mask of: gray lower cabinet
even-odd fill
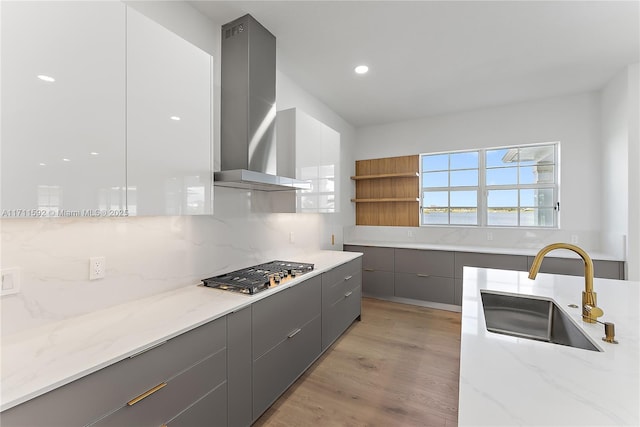
[[[196,373],[208,366],[215,366],[214,359],[226,371],[226,318],[222,318],[171,339],[160,345],[121,361],[36,398],[3,412],[1,418],[2,426],[49,427],[57,426],[66,427],[88,425],[102,419],[106,420],[124,408],[140,408],[152,406],[153,397],[168,396],[185,385],[184,379],[190,376],[188,370],[194,369]],[[173,417],[215,387],[226,378],[226,372],[221,380],[218,374],[206,375],[206,379],[212,381],[207,385],[202,385],[200,395],[193,395],[192,401],[184,401],[184,407],[174,407],[160,420],[160,424]],[[126,403],[163,383],[167,383],[155,393],[131,406]],[[221,414],[211,413],[209,420],[215,420]]]
[[[222,414],[224,414],[224,405],[227,404],[227,391],[226,384],[222,384],[213,390],[165,424],[168,427],[196,427],[205,426],[209,427],[236,426],[243,425],[232,423],[231,419],[226,419],[222,416],[216,418],[215,422],[207,423],[202,420],[207,420],[212,412]]]
[[[454,304],[455,300],[454,279],[443,277],[412,273],[395,273],[395,284],[396,282],[395,296],[397,297],[448,304]]]
[[[252,319],[251,306],[227,315],[227,353],[228,357],[227,368],[228,414],[228,425],[234,427],[249,426],[252,421],[252,338]]]
[[[584,262],[580,259],[545,257],[538,272],[545,273],[572,275],[580,276],[584,275]],[[624,263],[616,261],[598,260],[593,260],[594,268],[594,277],[601,278],[624,280]],[[530,269],[535,257],[528,257],[528,264],[527,269]]]
[[[362,262],[362,292],[364,296],[382,297],[394,295],[394,273],[395,269],[394,265],[395,259],[394,254],[395,248],[348,245],[344,245],[344,251],[359,252],[363,253]]]
[[[455,295],[453,275],[454,271],[454,252],[444,251],[405,249],[396,248],[395,253],[395,291],[394,296],[404,298],[455,305]]]
[[[463,266],[522,271],[528,271],[533,261],[533,256],[451,251],[412,249],[349,245],[344,245],[344,251],[363,252],[362,281],[363,295],[386,299],[401,298],[409,300],[434,302],[461,306],[462,301]],[[540,271],[544,273],[575,275],[584,276],[584,264],[582,259],[546,257],[543,262]],[[624,262],[615,261],[593,260],[595,277],[624,280]]]
[[[257,419],[315,360],[321,354],[321,276],[315,276],[301,283],[252,304],[252,358],[253,362],[252,407],[253,420]]]
[[[362,278],[362,263],[360,257],[326,273],[322,274],[322,349],[326,350],[361,314]]]
[[[217,388],[224,391],[220,402],[203,414],[199,425],[227,425],[226,361],[227,357],[226,349],[222,349],[217,353],[185,371],[168,380],[160,383],[166,385],[152,394],[135,403],[130,402],[112,414],[105,417],[90,426],[99,427],[114,427],[131,426],[142,427],[146,426],[156,427],[175,417],[212,390]]]

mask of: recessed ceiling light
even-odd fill
[[[46,166],[46,164],[44,163],[39,163],[39,166]]]
[[[51,77],[52,76],[42,75],[38,75],[37,77],[41,80],[47,82],[55,82],[55,78]]]
[[[67,158],[66,158],[61,159],[65,162],[70,162],[71,160]]]
[[[171,116],[170,119],[176,121],[180,121],[181,119],[180,117],[176,116]]]
[[[355,67],[354,71],[358,74],[364,74],[368,72],[369,68],[368,66],[364,65],[360,65],[356,67]]]
[[[95,156],[99,155],[99,153],[97,152],[91,152],[90,155]]]

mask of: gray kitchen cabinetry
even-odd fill
[[[252,308],[248,306],[227,316],[227,349],[228,361],[227,370],[228,412],[228,425],[234,427],[251,425],[252,419],[252,406],[251,402],[252,388]]]
[[[519,255],[491,254],[485,253],[463,252],[455,252],[455,271],[454,275],[455,281],[455,305],[462,305],[463,268],[465,266],[521,271],[527,271],[527,257]]]
[[[130,357],[43,395],[3,412],[1,418],[3,426],[59,426],[64,427],[90,425],[159,425],[176,416],[210,391],[220,387],[225,389],[224,396],[226,398],[226,318],[222,318],[171,339],[160,345]],[[226,422],[226,400],[223,412],[210,411],[201,424],[217,424],[218,419]],[[156,392],[134,403],[135,399],[155,388]],[[158,417],[151,415],[156,410],[160,411]]]
[[[344,251],[363,252],[363,282],[362,287],[364,296],[393,300],[400,297],[402,302],[434,302],[460,306],[462,301],[463,266],[520,271],[528,271],[534,258],[533,256],[437,250],[397,248],[351,245],[344,245]],[[544,273],[574,275],[580,276],[584,275],[584,264],[582,259],[546,257],[543,262],[540,271]],[[594,260],[595,277],[624,280],[624,262],[616,261]]]
[[[447,304],[455,304],[454,281],[453,277],[454,265],[454,252],[441,251],[406,249],[395,248],[395,297],[428,301]]]
[[[584,263],[581,259],[561,258],[554,258],[546,256],[543,261],[539,272],[546,273],[573,275],[581,276],[584,275]],[[593,260],[594,268],[594,276],[598,278],[603,278],[620,280],[624,280],[624,263],[616,261],[600,260]],[[528,257],[527,262],[527,269],[530,269],[535,257]]]
[[[361,257],[333,269],[321,275],[322,283],[322,350],[326,350],[361,314],[362,278],[362,266]]]
[[[363,253],[362,264],[362,292],[364,296],[385,297],[394,295],[394,248],[365,246],[345,245],[343,250],[353,252],[359,252]]]
[[[253,420],[257,419],[315,360],[321,354],[321,276],[315,276],[301,283],[252,304],[252,345],[253,377],[252,392]]]

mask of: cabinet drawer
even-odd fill
[[[204,397],[172,420],[166,423],[167,427],[225,426],[228,424],[227,411],[227,389],[223,383]]]
[[[394,296],[394,273],[386,271],[365,271],[363,273],[362,292],[366,295],[384,297]]]
[[[342,277],[337,281],[328,281],[326,276],[322,274],[322,302],[323,306],[334,303],[343,298],[345,293],[352,289],[357,284],[359,288],[362,281],[362,272],[359,270],[348,275]]]
[[[290,338],[286,339],[261,357],[254,361],[253,368],[253,416],[254,420],[268,408],[311,364],[321,352],[321,316],[318,315],[302,327],[300,331]]]
[[[329,271],[322,274],[323,287],[327,284],[333,285],[342,282],[346,279],[355,275],[361,272],[362,268],[362,262],[360,257],[356,259],[351,261],[334,268]]]
[[[395,272],[412,273],[420,273],[443,277],[454,277],[454,253],[445,251],[420,250],[408,249],[395,249]]]
[[[361,313],[361,288],[358,284],[350,289],[338,300],[327,306],[323,309],[322,322],[322,348],[325,349],[333,343],[351,324]]]
[[[394,248],[362,246],[348,246],[349,250],[350,251],[363,253],[362,264],[362,269],[389,271],[394,271]]]
[[[315,276],[299,284],[252,304],[252,347],[253,361],[258,358],[278,344],[286,340],[288,335],[293,331],[307,323],[321,312],[321,276]]]
[[[2,412],[2,424],[9,426],[59,426],[66,427],[80,425],[85,425],[122,406],[129,400],[173,376],[226,346],[226,318],[221,318],[178,336],[157,347],[131,358],[121,361],[6,411]],[[66,407],[70,410],[60,410]]]
[[[167,420],[174,417],[216,387],[224,388],[226,397],[226,350],[223,349],[179,375],[167,381],[165,386],[147,397],[130,406],[126,405],[110,415],[91,425],[95,427],[106,427],[111,426],[115,427],[130,426],[142,427],[149,426],[157,427]],[[223,409],[226,414],[226,402]]]
[[[395,296],[420,300],[450,304],[455,304],[454,279],[435,276],[420,276],[414,273],[395,273]]]

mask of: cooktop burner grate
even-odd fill
[[[314,264],[275,260],[270,262],[250,267],[205,279],[202,280],[204,286],[251,295],[271,288],[288,281],[298,276],[306,273],[314,269]]]

